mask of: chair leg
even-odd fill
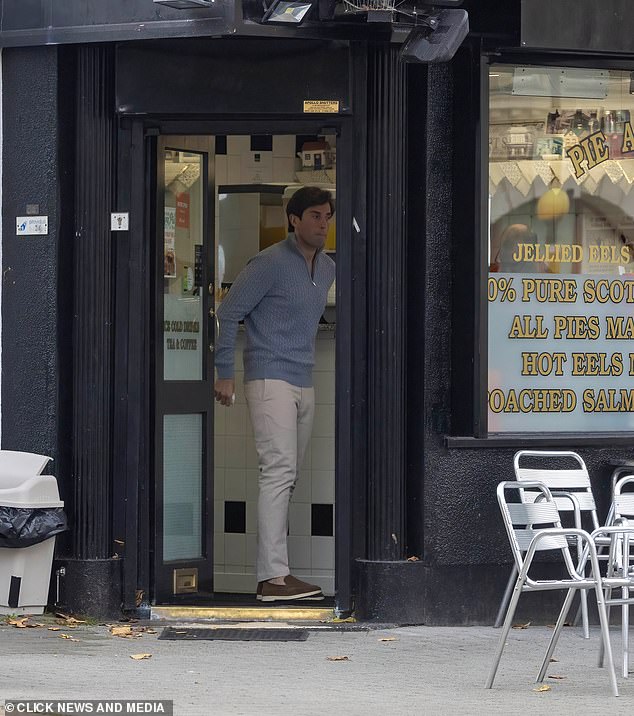
[[[623,678],[629,678],[629,604],[622,604],[622,647],[623,653],[622,672]],[[624,600],[629,599],[629,587],[622,587],[622,597]]]
[[[604,646],[602,641],[600,645],[599,654],[598,665],[601,669],[604,664]],[[604,597],[606,602],[612,598],[612,588],[606,588],[604,593]],[[610,618],[610,614],[611,606],[608,602],[606,605],[606,616],[609,629]]]
[[[515,565],[513,565],[509,577],[502,600],[500,604],[497,616],[494,624],[494,628],[498,628],[502,625],[516,579],[517,575],[517,569]]]
[[[588,602],[588,597],[586,589],[581,590],[580,599],[581,612],[582,616],[582,620],[583,634],[584,638],[589,639],[590,635],[589,630]]]
[[[606,656],[609,675],[612,692],[615,697],[619,696],[614,666],[612,651],[609,636],[609,624],[606,609],[605,599],[601,587],[597,584],[595,588],[598,610],[601,628],[603,649]]]
[[[495,654],[493,663],[484,688],[490,689],[492,688],[495,677],[501,658],[505,643],[512,625],[512,622],[522,590],[524,579],[522,575],[518,575],[508,608]]]
[[[545,677],[549,664],[553,654],[562,629],[574,598],[575,589],[569,589],[567,593],[556,624],[547,650],[539,672],[535,682],[542,682]]]

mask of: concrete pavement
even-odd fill
[[[399,714],[450,715],[457,714],[529,714],[549,716],[590,716],[594,714],[631,714],[634,707],[634,673],[630,680],[618,679],[621,695],[617,700],[611,696],[606,672],[596,667],[599,640],[598,627],[593,628],[590,641],[583,639],[579,628],[565,628],[549,674],[565,678],[546,680],[551,690],[537,694],[533,680],[551,632],[548,627],[536,626],[511,632],[493,691],[482,688],[500,631],[487,627],[412,627],[334,631],[323,628],[313,631],[306,642],[165,641],[157,638],[164,624],[144,623],[158,633],[143,632],[139,638],[130,639],[113,636],[106,625],[82,625],[50,632],[50,616],[43,627],[29,629],[0,625],[0,699],[69,699],[74,698],[173,699],[175,716],[219,716],[241,714],[262,716],[344,714],[348,715]],[[620,671],[620,641],[618,628],[612,630],[614,654]],[[150,659],[135,661],[129,655],[150,652]],[[348,656],[346,661],[330,661],[332,656]],[[61,634],[71,635],[75,640],[61,638]]]

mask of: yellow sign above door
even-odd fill
[[[329,100],[305,100],[303,104],[303,113],[339,113],[339,101]]]

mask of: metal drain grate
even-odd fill
[[[309,634],[307,630],[295,629],[263,628],[259,629],[241,628],[183,628],[165,627],[158,638],[162,640],[218,640],[241,641],[306,641]]]

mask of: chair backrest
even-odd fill
[[[539,481],[527,481],[523,483],[511,481],[500,482],[497,488],[497,497],[517,569],[521,572],[524,562],[524,556],[536,534],[546,528],[562,528],[558,507],[548,487]],[[562,535],[552,535],[541,540],[536,544],[535,551],[561,550],[563,558],[569,568],[575,570],[566,537]],[[540,495],[541,499],[529,502],[522,500],[522,491],[529,489]],[[519,502],[509,501],[506,497],[514,492],[518,493]]]
[[[614,519],[625,519],[630,520],[634,519],[634,492],[629,491],[623,492],[623,488],[629,486],[630,491],[634,487],[634,476],[631,475],[620,478],[617,482],[614,489],[613,506],[614,504]]]
[[[592,523],[593,529],[598,529],[600,525],[588,470],[583,460],[577,453],[570,451],[522,450],[514,455],[514,469],[516,478],[519,482],[538,481],[547,486],[550,491],[571,494],[578,505],[580,512],[588,516]],[[555,495],[553,497],[559,512],[574,512],[575,505],[571,498]],[[522,494],[523,501],[533,501],[541,498],[539,491],[530,490]]]

